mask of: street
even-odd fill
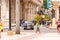
[[[41,26],[40,29],[41,33],[56,33],[57,31],[57,29],[55,28],[48,28],[45,26]],[[36,27],[34,27],[34,30],[24,30],[24,27],[20,27],[20,31],[23,32],[36,32]],[[4,28],[3,31],[6,32],[8,31],[8,28]],[[14,26],[13,28],[12,26],[12,30],[15,32],[16,31]]]

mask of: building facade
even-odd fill
[[[30,21],[34,20],[34,16],[36,15],[37,11],[37,6],[39,6],[38,2],[36,3],[32,2],[34,1],[28,1],[29,2],[24,1],[26,2],[22,1],[20,5],[22,6],[20,6],[21,10],[20,8],[21,13],[20,18],[26,20]],[[38,0],[35,1],[36,2]]]
[[[36,15],[37,11],[36,11],[38,6],[40,6],[40,2],[37,0],[35,0],[31,1],[33,0],[29,0],[23,1],[25,0],[20,0],[20,19],[22,19],[30,21],[34,20],[34,16]],[[0,0],[0,5],[1,3],[0,8],[0,15],[2,16],[0,16],[3,23],[4,28],[5,27],[8,27],[9,25],[9,0]],[[11,0],[11,21],[12,23],[16,23],[16,0]]]

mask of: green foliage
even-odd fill
[[[38,22],[41,21],[42,17],[38,15],[36,16],[35,17],[34,19]]]
[[[34,18],[37,22],[41,21],[42,19],[41,15],[36,15]],[[48,14],[44,14],[45,17],[44,18],[46,21],[50,19],[50,16]]]
[[[51,3],[50,2],[52,1],[48,0],[43,0],[43,4],[45,9],[49,9],[51,7]]]
[[[44,8],[48,9],[47,8],[47,0],[43,0]]]
[[[46,14],[45,15],[45,19],[48,20],[50,19],[50,16]]]

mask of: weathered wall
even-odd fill
[[[8,21],[9,17],[9,7],[8,0],[1,0],[1,18],[3,25],[3,27],[8,27],[9,25],[9,19]]]

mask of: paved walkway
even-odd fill
[[[47,33],[45,34],[35,34],[28,36],[21,38],[15,39],[18,40],[60,40],[60,34],[58,33]]]
[[[53,29],[48,28],[44,27],[40,27],[40,29],[41,33],[39,34],[40,33],[35,33],[36,29],[36,28],[33,30],[23,30],[23,28],[20,28],[21,34],[19,35],[14,34],[13,36],[8,36],[7,33],[8,30],[4,29],[4,31],[1,35],[1,39],[0,40],[60,40],[60,33],[57,33],[57,30],[55,28]],[[13,29],[14,31],[16,30],[14,29]]]
[[[23,32],[19,35],[14,34],[13,36],[8,36],[6,32],[3,32],[1,35],[1,39],[0,40],[60,40],[60,33],[40,33],[28,32],[23,33],[25,32]]]
[[[40,34],[42,33],[34,33],[34,34],[24,37],[16,39],[17,40],[31,40],[36,38],[42,35]]]
[[[25,32],[21,32],[21,34],[19,35],[14,34],[13,36],[9,36],[8,37],[7,32],[2,32],[1,35],[1,39],[0,40],[16,40],[16,39],[24,37],[29,36],[35,33],[27,32],[29,33]]]

